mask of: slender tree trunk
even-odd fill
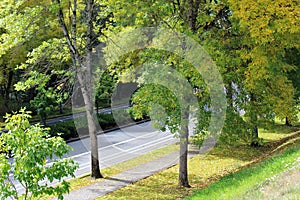
[[[6,113],[10,111],[9,105],[10,93],[10,89],[12,84],[13,76],[13,71],[9,71],[7,84],[5,90],[5,96],[4,100],[5,110]]]
[[[98,113],[99,109],[99,99],[95,99],[96,113],[98,119],[99,117],[99,111]]]
[[[47,126],[47,121],[46,123],[47,119],[47,114],[43,112],[43,113],[40,114],[41,119],[44,126]]]
[[[76,17],[77,7],[77,1],[73,0],[73,4],[71,26],[71,31],[69,31],[66,24],[64,20],[64,15],[61,7],[59,8],[58,13],[58,17],[59,23],[62,29],[70,50],[71,57],[77,73],[77,78],[79,82],[85,105],[89,132],[91,147],[91,177],[96,178],[102,178],[100,171],[97,135],[97,131],[93,108],[94,103],[93,99],[92,90],[92,79],[91,64],[92,42],[93,20],[93,12],[94,0],[86,0],[87,12],[87,27],[86,38],[87,36],[86,45],[86,63],[83,63],[82,58],[80,57],[77,45],[77,40],[76,33],[77,27],[76,23],[77,21]],[[55,1],[60,5],[61,4],[60,0]]]
[[[187,160],[188,154],[188,139],[189,135],[188,122],[189,112],[187,111],[183,111],[182,114],[182,120],[184,120],[184,122],[182,124],[180,138],[180,147],[179,166],[179,185],[185,187],[192,187],[189,185],[188,176]]]
[[[91,176],[94,178],[101,178],[103,177],[100,172],[99,158],[98,149],[98,144],[97,135],[96,124],[94,116],[94,101],[93,92],[92,92],[94,88],[92,86],[92,54],[93,38],[92,34],[93,30],[93,14],[94,0],[88,0],[87,3],[87,30],[86,51],[86,65],[87,73],[89,77],[86,77],[86,82],[88,82],[87,89],[89,100],[86,105],[89,129],[90,138],[91,142],[91,149],[92,169]]]
[[[82,87],[81,89],[85,104],[86,108],[86,112],[88,125],[90,139],[91,147],[91,177],[96,178],[101,178],[103,177],[101,173],[100,172],[99,155],[98,151],[98,147],[97,132],[95,119],[94,117],[93,102],[89,93],[86,89],[91,84],[87,83],[85,85],[86,87]],[[82,80],[80,76],[79,78],[77,79]],[[77,76],[83,75],[79,73],[79,75]]]
[[[227,85],[227,97],[229,106],[234,110],[234,105],[233,101],[234,103],[233,94],[233,90],[231,80]]]
[[[182,108],[182,118],[180,118],[184,121],[181,123],[180,146],[179,168],[179,185],[185,187],[192,187],[189,185],[188,176],[188,167],[187,163],[188,153],[188,148],[189,130],[188,126],[189,116],[190,106],[185,107],[187,108]],[[186,9],[187,17],[186,17],[190,30],[194,33],[196,33],[197,29],[197,25],[196,23],[200,4],[200,0],[188,0],[187,3],[188,3],[188,7]],[[182,44],[182,49],[186,50],[186,45],[185,40]],[[183,15],[183,10],[184,8],[182,6],[178,5],[180,7],[180,11]],[[182,101],[185,102],[190,102],[188,101]]]
[[[258,126],[256,125],[254,125],[252,129],[252,133],[253,133],[255,139],[258,139],[259,138],[258,131]]]
[[[191,31],[195,33],[197,30],[197,19],[198,13],[200,2],[200,0],[188,0],[188,19],[189,27],[191,30]]]
[[[188,167],[187,163],[188,153],[188,148],[189,130],[188,126],[189,116],[190,106],[186,106],[186,108],[180,108],[184,110],[181,111],[182,115],[181,119],[182,121],[181,125],[180,142],[180,146],[179,167],[179,178],[178,182],[179,186],[188,187],[192,187],[189,185],[188,176]],[[200,0],[188,0],[187,3],[188,3],[188,7],[186,9],[187,17],[186,17],[190,30],[194,33],[196,33],[197,29],[197,23],[196,25],[198,13],[199,10]],[[182,44],[182,49],[186,51],[186,43],[185,40]],[[181,6],[180,11],[183,15],[183,10],[184,8],[182,6],[178,5],[180,8]],[[185,103],[190,102],[186,99],[183,99]]]
[[[259,142],[258,139],[259,141],[258,128],[258,120],[257,111],[255,109],[256,105],[255,107],[255,100],[256,102],[254,94],[250,94],[250,99],[251,109],[250,113],[251,111],[251,118],[250,118],[252,126],[252,137],[253,135],[252,139],[251,146],[256,147],[260,146]]]
[[[63,114],[63,105],[61,101],[59,104],[59,113],[62,114]]]

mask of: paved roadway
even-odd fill
[[[105,168],[130,159],[144,154],[148,152],[174,143],[177,141],[170,132],[163,132],[156,130],[151,127],[151,122],[146,122],[141,124],[102,134],[98,136],[99,154],[101,168]],[[72,157],[76,161],[78,162],[80,166],[79,170],[77,170],[76,175],[77,176],[90,172],[90,152],[86,150],[90,148],[90,142],[88,138],[82,140],[69,143],[69,145],[75,150],[70,153],[68,157]]]
[[[50,125],[71,120],[74,118],[73,114],[68,114],[70,115],[67,115],[50,119],[47,119],[47,124]],[[126,109],[130,106],[126,105],[119,105],[112,108],[103,108],[98,110],[98,113],[102,113],[109,114],[114,110],[119,110]],[[81,117],[86,115],[86,113],[84,110],[83,112],[75,113],[75,117]]]
[[[101,168],[105,168],[125,161],[139,156],[151,151],[174,143],[177,141],[170,132],[162,132],[155,129],[151,127],[151,122],[146,122],[141,124],[128,127],[98,135],[100,163]],[[90,172],[90,144],[89,137],[81,140],[68,143],[74,150],[65,157],[70,157],[79,163],[79,168],[75,173],[77,177],[85,174]],[[15,182],[16,186],[19,191],[23,191],[21,184]],[[56,184],[57,182],[52,183]]]

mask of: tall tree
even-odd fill
[[[24,81],[27,71],[17,70],[16,68],[26,62],[29,64],[27,56],[30,51],[40,45],[43,41],[56,36],[58,32],[53,25],[53,23],[49,23],[49,15],[45,12],[45,6],[41,6],[46,2],[41,1],[37,2],[31,1],[21,1],[17,2],[7,0],[9,1],[1,1],[0,16],[1,20],[0,25],[0,42],[1,49],[0,56],[0,83],[2,91],[1,94],[4,100],[5,109],[0,109],[5,112],[11,112],[11,108],[8,105],[13,103],[20,105],[22,102],[22,98],[18,98],[17,94],[12,86],[20,80]],[[15,94],[14,100],[12,100],[12,94]],[[29,100],[32,98],[28,94]],[[48,70],[43,70],[44,72]]]
[[[127,26],[132,27],[140,27],[151,26],[164,27],[185,33],[190,36],[198,42],[201,42],[198,36],[200,29],[206,24],[198,21],[203,16],[207,15],[205,13],[207,5],[204,1],[138,1],[113,1],[109,1],[116,19],[117,27]],[[151,86],[140,89],[134,96],[133,101],[134,105],[132,110],[134,117],[142,117],[144,112],[150,112],[151,103],[148,101],[153,101],[165,106],[167,117],[161,119],[166,119],[165,125],[171,130],[179,131],[180,145],[179,177],[178,181],[180,186],[189,187],[187,163],[187,151],[189,135],[188,119],[191,112],[191,107],[187,105],[179,105],[179,109],[176,105],[165,89]],[[125,60],[119,69],[130,68],[150,61],[156,60],[161,63],[178,72],[186,79],[191,87],[181,88],[182,96],[186,92],[195,93],[195,96],[199,97],[199,108],[202,112],[201,121],[199,128],[203,131],[207,129],[208,120],[209,112],[205,112],[204,106],[210,107],[209,98],[209,93],[204,81],[196,70],[188,63],[184,59],[162,52],[149,52],[141,53],[138,51],[133,53],[132,57]],[[178,98],[178,102],[184,102],[188,99],[177,95],[173,98]],[[157,116],[154,121],[160,126],[162,123]],[[157,77],[162,77],[154,71],[148,72],[145,74],[157,74]],[[183,51],[186,49],[182,42],[182,47]],[[166,77],[160,79],[162,84]],[[170,82],[169,87],[176,88],[172,86],[170,77]],[[180,88],[179,82],[176,89]],[[157,108],[155,113],[160,113]],[[163,126],[163,130],[166,128]]]
[[[35,41],[36,43],[26,50],[30,52],[25,64],[18,67],[20,69],[25,71],[34,69],[36,78],[32,77],[29,79],[28,84],[17,84],[16,88],[20,89],[29,88],[38,84],[44,80],[38,80],[42,72],[46,73],[46,77],[51,79],[61,76],[60,84],[55,85],[55,90],[65,86],[64,81],[69,77],[75,74],[80,86],[86,108],[86,113],[88,121],[89,132],[91,140],[91,160],[92,171],[91,176],[95,178],[103,177],[101,176],[99,163],[96,121],[94,118],[93,108],[94,102],[92,77],[94,69],[92,65],[93,48],[98,44],[98,38],[102,35],[101,31],[107,27],[107,22],[110,17],[107,17],[110,13],[99,16],[105,7],[98,2],[92,0],[86,1],[79,1],[75,0],[71,1],[64,0],[42,1],[15,1],[7,0],[3,2],[0,25],[7,31],[0,36],[1,46],[0,55],[5,55],[11,48],[21,46],[28,41]],[[35,37],[44,38],[40,40],[34,40]],[[69,51],[66,55],[66,47]],[[44,30],[45,34],[40,30]],[[65,77],[64,72],[67,74]],[[18,24],[12,24],[17,22]],[[61,50],[61,52],[56,51]]]
[[[84,20],[85,24],[85,43],[84,47],[80,46],[79,42],[78,33],[78,8],[79,4],[78,4],[77,0],[72,1],[69,7],[70,15],[69,13],[70,21],[69,27],[66,22],[66,15],[63,7],[64,5],[62,1],[58,0],[53,0],[53,5],[57,6],[57,10],[55,10],[57,14],[59,24],[62,30],[68,46],[70,53],[73,65],[76,71],[76,76],[80,86],[85,105],[90,139],[91,145],[91,176],[94,178],[102,178],[100,171],[98,148],[97,131],[96,122],[94,114],[93,84],[92,81],[93,74],[92,63],[92,58],[93,44],[95,40],[93,33],[94,33],[94,23],[96,15],[95,11],[96,5],[93,0],[88,0],[84,2],[80,2],[84,5],[84,9],[86,13]]]
[[[240,35],[240,41],[241,47],[237,50],[245,66],[245,81],[243,81],[244,86],[248,94],[249,100],[246,106],[246,114],[249,118],[256,136],[258,139],[258,130],[257,126],[261,122],[272,120],[276,116],[282,118],[289,116],[292,118],[295,113],[294,98],[294,89],[287,73],[293,68],[284,61],[285,49],[294,48],[299,48],[299,17],[299,1],[278,1],[274,2],[269,0],[257,1],[237,1],[229,0],[231,11],[232,9],[232,19],[235,23],[235,27]],[[257,145],[254,140],[252,145]]]

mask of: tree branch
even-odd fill
[[[64,16],[61,5],[61,1],[60,0],[56,0],[56,2],[59,6],[59,9],[57,15],[59,23],[59,24],[61,27],[63,31],[63,33],[65,37],[68,44],[69,49],[73,58],[75,59],[75,56],[77,52],[74,46],[73,45],[72,41],[70,37],[69,32],[64,19]],[[52,0],[53,2],[55,1],[53,0]]]

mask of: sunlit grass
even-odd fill
[[[211,151],[209,155],[205,156],[197,156],[190,159],[188,164],[189,166],[189,175],[190,183],[193,188],[189,189],[178,187],[177,183],[178,171],[178,165],[167,170],[163,171],[143,180],[107,195],[97,198],[100,199],[171,199],[180,199],[190,194],[191,194],[192,189],[204,187],[230,172],[235,171],[241,167],[246,165],[253,161],[258,156],[261,154],[258,150],[246,146],[241,148],[236,147],[231,149],[220,146]]]
[[[300,161],[299,161],[292,163],[287,163],[285,158],[284,160],[280,162],[285,162],[285,164],[290,164],[284,172],[276,174],[269,178],[265,179],[262,183],[258,184],[254,187],[248,189],[248,191],[244,194],[242,199],[258,199],[262,200],[277,199],[289,199],[293,200],[300,199]]]
[[[98,198],[96,199],[181,199],[192,194],[195,189],[200,190],[207,187],[221,178],[235,172],[253,165],[258,162],[267,158],[275,153],[278,154],[292,145],[299,144],[297,137],[282,145],[278,144],[278,139],[290,137],[297,128],[278,125],[266,130],[260,129],[260,137],[264,138],[264,140],[268,140],[265,146],[257,148],[253,148],[249,146],[241,145],[230,147],[220,144],[205,156],[201,156],[199,155],[189,159],[188,165],[189,169],[189,178],[192,188],[188,189],[182,187],[178,187],[178,167],[177,165],[166,170],[155,174],[152,176],[124,188]],[[108,168],[102,170],[103,175],[107,178],[121,172],[163,156],[178,150],[178,145],[173,145],[157,150],[147,154],[112,167]],[[105,180],[106,179],[93,180],[88,175],[77,179],[71,180],[71,190],[75,190],[91,184]],[[278,145],[281,147],[277,149]]]
[[[273,157],[255,166],[238,172],[227,176],[216,182],[205,189],[196,191],[195,195],[187,199],[192,200],[205,199],[210,200],[218,199],[222,200],[243,199],[260,199],[262,198],[260,190],[262,188],[261,184],[267,179],[271,179],[282,172],[286,170],[288,167],[293,165],[300,156],[299,143],[292,145],[293,147],[281,155],[276,157]],[[289,191],[294,195],[299,195],[299,191]]]
[[[272,145],[258,148],[254,148],[247,146],[237,146],[231,147],[220,145],[211,151],[208,155],[204,156],[199,155],[190,159],[188,163],[189,169],[189,178],[192,188],[188,189],[182,187],[178,187],[177,181],[178,175],[178,166],[175,166],[138,182],[116,191],[98,198],[96,199],[166,199],[181,199],[192,194],[194,189],[202,189],[208,186],[222,177],[235,172],[252,165],[268,157],[274,148]],[[275,141],[282,137],[290,136],[294,129],[278,126],[278,131],[275,126],[273,130],[267,131],[266,130],[262,131],[261,136],[266,139],[267,138],[271,141]],[[285,130],[281,134],[280,130]],[[289,145],[285,146],[287,149]]]
[[[271,126],[267,129],[259,129],[259,137],[264,139],[266,143],[267,142],[271,142],[274,141],[279,140],[286,137],[291,133],[296,131],[299,130],[299,127],[293,126],[289,126],[278,124]]]

